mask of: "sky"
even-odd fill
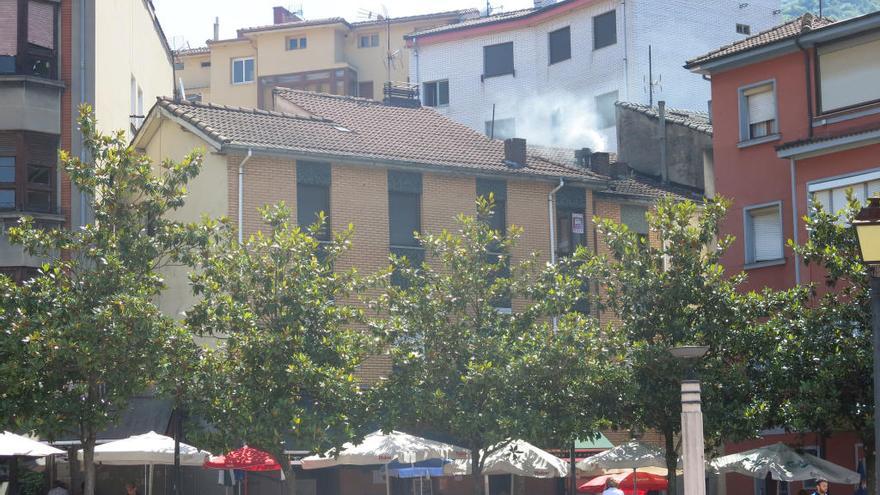
[[[330,17],[343,17],[352,22],[365,19],[364,10],[381,13],[385,10],[392,17],[468,8],[486,9],[486,0],[153,0],[160,21],[172,48],[179,48],[204,46],[206,40],[212,37],[214,17],[219,17],[221,38],[233,38],[238,28],[272,24],[272,6],[283,5],[292,11],[302,8],[305,19],[316,19]],[[491,0],[494,9],[507,11],[533,6],[533,0]]]

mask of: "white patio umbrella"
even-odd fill
[[[0,456],[44,457],[51,455],[64,454],[65,452],[61,450],[27,437],[4,431],[0,437]]]
[[[109,465],[143,465],[148,466],[149,470],[146,483],[147,494],[152,493],[153,465],[174,465],[174,439],[151,431],[145,434],[133,436],[99,445],[95,449],[94,462]],[[188,466],[201,466],[211,453],[180,442],[180,464]],[[78,454],[79,460],[83,459],[83,450],[79,449]]]
[[[568,474],[569,468],[565,461],[523,440],[514,440],[489,455],[484,462],[483,475],[500,475],[507,474],[526,477],[539,478],[565,478]],[[467,475],[471,473],[471,463],[469,455],[467,459],[456,460],[444,466],[444,473],[450,475]]]
[[[316,469],[344,465],[371,465],[380,464],[385,466],[386,472],[386,493],[390,495],[390,483],[387,470],[389,462],[396,461],[403,463],[413,463],[435,459],[463,459],[468,457],[469,453],[466,449],[452,445],[419,437],[398,431],[393,431],[387,434],[377,431],[365,436],[359,445],[345,444],[339,452],[331,450],[321,455],[308,456],[302,459],[302,469]]]
[[[769,473],[774,480],[781,481],[797,481],[822,478],[832,482],[847,484],[857,484],[860,480],[860,474],[828,461],[806,453],[799,453],[782,443],[777,443],[771,445],[758,448],[717,458],[709,462],[710,469],[717,473],[733,472],[756,478],[765,478]]]
[[[640,443],[636,439],[627,443],[616,446],[601,453],[578,462],[575,467],[586,474],[598,475],[607,474],[609,470],[630,469],[634,472],[650,469],[653,473],[657,469],[666,467],[666,460],[664,452],[657,448]],[[636,492],[638,487],[634,485],[634,489]]]

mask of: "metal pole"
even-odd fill
[[[681,417],[683,450],[682,457],[684,472],[684,495],[706,495],[705,488],[704,440],[703,423],[701,408],[700,380],[683,380],[681,384],[681,392],[682,410]]]
[[[871,275],[870,282],[872,321],[873,341],[873,363],[874,397],[875,411],[880,404],[880,279],[877,275],[876,267],[868,266]],[[875,412],[874,430],[874,495],[880,495],[880,423]]]
[[[174,470],[172,490],[172,495],[180,495],[181,491],[181,476],[180,453],[180,443],[182,435],[182,416],[183,412],[179,407],[175,415],[174,438]]]
[[[570,474],[569,478],[570,488],[570,495],[577,495],[576,468],[576,444],[573,440],[570,445]]]

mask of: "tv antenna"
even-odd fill
[[[490,16],[494,12],[497,10],[503,10],[503,5],[494,6],[491,4],[491,0],[486,0],[485,16]]]
[[[298,5],[293,3],[289,4],[287,10],[292,13],[296,15],[301,19],[304,19],[303,7],[303,3],[301,1]]]
[[[660,91],[662,91],[662,75],[659,75],[655,81],[653,74],[652,47],[650,44],[648,47],[648,74],[647,79],[642,78],[645,85],[645,89],[649,96],[649,106],[653,107],[654,88],[656,87]]]

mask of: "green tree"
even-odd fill
[[[71,182],[89,198],[95,221],[74,230],[44,228],[27,216],[9,232],[10,241],[23,245],[32,254],[53,259],[42,267],[38,276],[21,285],[2,283],[3,299],[10,310],[2,314],[0,342],[0,377],[3,412],[21,427],[33,428],[52,439],[61,433],[76,432],[83,445],[86,495],[95,493],[94,448],[98,431],[114,423],[132,396],[149,388],[159,376],[165,339],[175,324],[162,316],[154,302],[164,283],[158,271],[201,241],[199,229],[167,219],[166,214],[184,204],[187,182],[198,174],[203,157],[194,152],[178,163],[164,162],[156,169],[149,159],[130,148],[122,131],[106,136],[97,131],[90,107],[80,108],[79,124],[90,160],[85,162],[60,152],[61,163]]]
[[[674,471],[679,447],[675,442],[680,426],[680,382],[687,370],[668,353],[670,349],[681,345],[696,344],[710,346],[709,354],[696,365],[703,386],[706,435],[710,441],[723,435],[728,438],[753,435],[761,425],[762,416],[756,414],[751,394],[753,376],[757,373],[748,358],[755,339],[753,325],[759,315],[768,313],[767,302],[760,294],[740,294],[737,289],[744,279],[743,275],[728,276],[723,270],[719,259],[732,239],[719,236],[719,223],[726,211],[726,201],[708,199],[703,205],[665,198],[657,201],[655,210],[646,215],[654,243],[610,219],[596,219],[600,240],[609,246],[609,255],[601,255],[582,249],[574,257],[582,262],[581,277],[595,281],[601,288],[595,299],[601,308],[613,311],[620,319],[618,330],[627,338],[633,379],[626,401],[630,415],[624,419],[635,425],[659,431],[664,436],[670,491],[675,491]]]
[[[417,236],[428,260],[419,266],[411,266],[406,258],[391,257],[397,285],[386,279],[385,291],[375,304],[380,316],[373,325],[390,343],[394,369],[390,377],[377,388],[373,403],[386,428],[397,427],[432,434],[470,450],[474,493],[483,493],[481,478],[485,457],[515,438],[549,441],[572,440],[575,435],[593,433],[608,415],[604,406],[616,404],[619,381],[615,379],[623,374],[622,357],[611,338],[601,333],[585,316],[572,312],[558,321],[555,334],[549,314],[569,312],[579,294],[577,280],[552,269],[542,272],[536,269],[535,256],[514,264],[509,254],[522,230],[511,226],[505,235],[488,226],[492,200],[478,199],[478,217],[458,215],[459,231]],[[509,306],[512,299],[513,311],[499,310],[498,306]]]
[[[281,463],[289,493],[295,493],[295,477],[284,453],[287,442],[298,449],[314,451],[341,445],[359,431],[361,400],[359,385],[353,373],[368,348],[367,334],[353,326],[361,317],[362,310],[345,303],[360,283],[355,270],[335,270],[335,264],[350,247],[351,227],[324,244],[315,238],[323,220],[306,231],[290,224],[290,211],[283,204],[260,210],[269,231],[256,233],[240,245],[235,239],[238,234],[231,228],[222,229],[206,249],[200,270],[191,277],[195,293],[201,299],[187,314],[187,324],[195,334],[217,337],[217,348],[204,351],[192,405],[193,412],[213,426],[204,436],[209,445],[221,450],[240,447],[244,443],[272,454]]]

